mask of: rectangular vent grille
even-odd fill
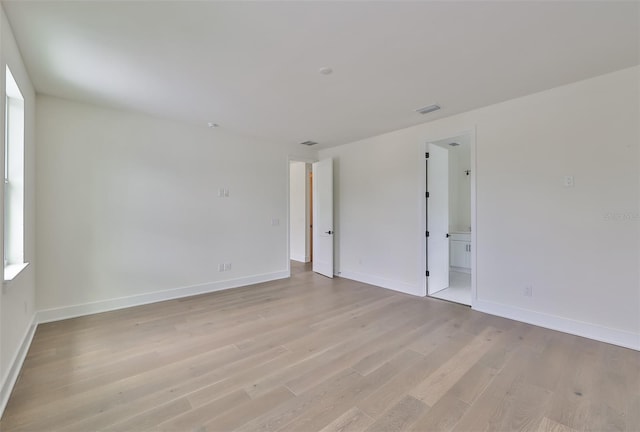
[[[433,104],[435,105],[431,105],[420,108],[415,110],[417,112],[421,114],[425,114],[433,112],[439,110],[441,107],[437,105]]]
[[[318,144],[317,142],[313,141],[307,141],[300,143],[300,144],[308,146],[310,146]]]

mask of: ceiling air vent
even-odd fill
[[[318,144],[317,142],[313,141],[309,141],[311,140],[307,141],[300,143],[300,144],[308,146],[312,146]]]
[[[441,107],[435,104],[431,105],[416,109],[415,111],[421,114],[425,114],[433,112],[439,110]]]

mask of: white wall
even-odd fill
[[[195,127],[131,113],[102,108],[39,95],[37,100],[38,166],[38,280],[37,303],[41,319],[47,320],[268,280],[288,276],[287,235],[288,158],[294,151],[308,158],[311,151],[236,136],[220,128]],[[219,263],[232,263],[230,271],[219,272]],[[220,188],[229,190],[229,198],[217,197]]]
[[[308,262],[309,258],[307,249],[308,225],[307,217],[308,199],[308,194],[307,165],[305,162],[293,161],[290,164],[290,198],[289,202],[290,210],[290,233],[289,237],[290,243],[290,259],[303,262]]]
[[[476,225],[477,309],[640,349],[639,206],[639,89],[640,67],[635,67],[425,124],[359,141],[348,145],[320,151],[320,157],[335,157],[336,266],[341,275],[418,295],[424,295],[424,142],[456,135],[468,129],[476,129],[476,176],[477,216]],[[575,188],[563,188],[563,176],[574,175]],[[523,297],[524,285],[533,284],[533,297]]]
[[[3,9],[0,6],[0,83],[1,93],[0,100],[5,101],[5,70],[8,65],[23,95],[25,104],[25,133],[24,137],[25,149],[24,220],[24,253],[25,261],[31,263],[13,281],[3,283],[0,299],[0,414],[2,413],[34,331],[36,254],[35,246],[35,93]],[[5,104],[0,102],[0,128],[4,130]],[[4,158],[4,152],[0,152],[0,158]],[[0,230],[0,239],[4,231]],[[0,211],[0,221],[3,216]]]
[[[469,231],[471,224],[471,175],[466,175],[465,171],[470,169],[471,165],[470,154],[470,148],[468,143],[461,143],[456,147],[449,147],[449,212],[450,232],[458,231],[463,232]]]

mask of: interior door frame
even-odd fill
[[[450,205],[449,200],[450,193],[449,176],[449,149],[430,143],[426,144],[428,156],[425,160],[426,174],[425,183],[430,196],[425,200],[426,210],[426,229],[429,234],[425,242],[426,266],[430,274],[427,278],[427,295],[432,296],[449,287],[450,263],[449,224],[450,220],[449,209]],[[430,173],[436,173],[433,179],[440,179],[445,169],[446,182],[444,182],[445,188],[442,184],[429,187]],[[441,211],[446,213],[446,219],[433,218],[447,224],[439,227],[445,232],[440,232],[435,224],[430,224],[429,216],[442,216]],[[432,258],[440,259],[440,253],[430,254],[430,250],[441,251],[443,247],[447,254],[443,261],[435,262]],[[434,207],[437,201],[441,210],[430,213],[430,209]],[[430,290],[429,282],[433,282],[435,287],[437,281],[442,283]],[[439,194],[443,192],[442,188],[447,190],[444,198],[439,198]],[[444,274],[440,274],[441,267],[444,266]],[[437,278],[439,274],[443,279]]]
[[[461,130],[454,130],[450,132],[442,134],[427,134],[421,138],[419,147],[421,151],[418,159],[420,164],[422,192],[421,194],[422,202],[421,208],[422,212],[421,223],[421,229],[418,234],[422,239],[419,256],[420,258],[420,263],[418,267],[420,269],[419,280],[423,280],[422,287],[423,296],[427,296],[427,278],[426,274],[427,268],[427,240],[426,236],[427,226],[427,216],[426,179],[427,171],[425,153],[429,151],[429,143],[464,135],[470,135],[470,147],[471,171],[470,175],[471,187],[471,293],[471,306],[473,310],[477,301],[477,219],[476,213],[477,205],[476,190],[477,192],[476,174],[477,170],[476,149],[476,126],[472,126],[474,127]]]
[[[303,162],[309,164],[320,161],[318,158],[311,158],[292,155],[287,156],[286,169],[286,217],[286,271],[290,277],[291,273],[291,269],[290,256],[291,252],[290,247],[290,177],[291,176],[290,169],[290,162]]]
[[[313,239],[312,241],[314,249],[313,253],[314,259],[312,265],[313,272],[332,279],[335,275],[335,238],[333,184],[334,161],[333,158],[323,158],[312,165],[313,186],[312,191],[313,202],[312,206],[313,224],[312,235]]]

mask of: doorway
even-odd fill
[[[289,259],[301,263],[311,263],[313,259],[312,234],[313,219],[312,180],[312,176],[311,163],[299,161],[289,161]]]
[[[472,227],[474,218],[472,201],[475,197],[473,193],[475,179],[472,167],[472,155],[473,133],[468,133],[429,142],[426,151],[426,178],[427,196],[426,215],[427,237],[426,243],[427,279],[427,294],[433,297],[467,305],[472,305],[472,283],[473,265],[475,261],[472,234]]]
[[[319,161],[300,160],[290,159],[288,165],[289,169],[288,224],[288,267],[290,272],[299,263],[311,266],[313,271],[330,278],[334,278],[334,237],[335,231],[333,225],[333,161],[330,157]]]

